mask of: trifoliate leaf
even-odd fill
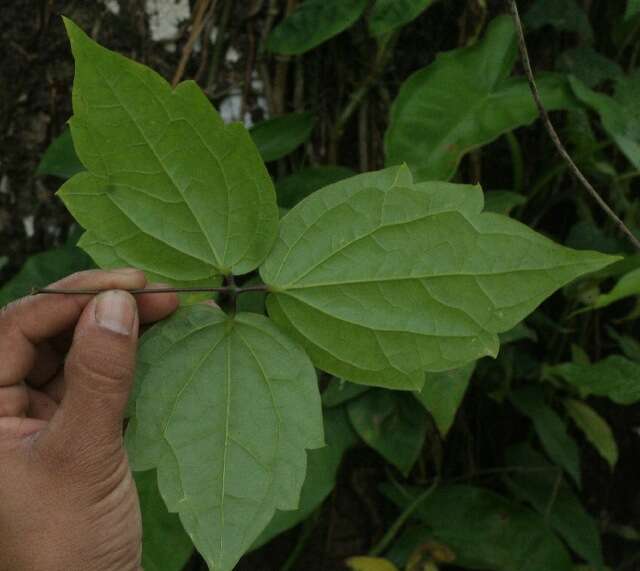
[[[126,435],[133,470],[157,469],[160,490],[169,510],[179,514],[185,529],[213,571],[230,571],[271,520],[276,510],[296,510],[306,470],[307,450],[323,446],[321,408],[315,372],[307,356],[265,317],[251,314],[240,314],[230,318],[218,309],[202,304],[183,309],[144,336],[139,354],[135,414]]]
[[[421,391],[414,394],[418,400],[432,416],[442,436],[446,436],[454,422],[456,414],[462,402],[475,368],[475,361],[461,368],[438,373],[427,373],[426,381]]]
[[[302,343],[318,368],[356,383],[419,391],[424,382],[424,371],[436,372],[455,368],[486,355],[496,356],[499,347],[498,334],[512,328],[554,291],[581,274],[604,267],[617,258],[593,252],[578,252],[559,246],[516,221],[500,215],[482,212],[483,202],[481,188],[443,183],[412,184],[408,169],[401,167],[357,176],[317,191],[289,212],[281,221],[279,240],[259,272],[271,291],[266,303],[270,316]]]
[[[220,273],[243,274],[255,268],[271,248],[277,229],[278,212],[272,183],[257,150],[244,126],[237,124],[225,125],[195,82],[186,81],[173,89],[155,72],[96,44],[69,20],[65,20],[76,64],[73,95],[74,115],[70,122],[76,152],[88,171],[77,175],[65,184],[59,193],[76,219],[90,234],[79,243],[104,267],[120,259],[157,275],[184,282],[203,280]]]
[[[387,34],[403,26],[416,18],[433,3],[433,0],[376,0],[369,21],[369,28],[372,35],[376,37]]]
[[[526,78],[508,78],[517,57],[515,30],[511,17],[503,16],[495,19],[490,25],[483,40],[472,46],[440,54],[434,63],[412,75],[403,85],[392,107],[390,125],[385,138],[388,164],[408,163],[417,180],[447,180],[454,175],[461,159],[469,151],[492,141],[504,133],[534,121],[538,115]],[[562,76],[547,75],[538,77],[539,91],[548,110],[569,108],[576,105]]]
[[[268,49],[277,53],[289,55],[296,55],[304,53],[323,43],[348,28],[358,20],[366,7],[368,0],[305,0],[298,8],[272,31],[267,42]]]

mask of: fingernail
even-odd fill
[[[102,293],[96,298],[95,315],[96,321],[101,328],[123,335],[131,335],[137,310],[135,302],[130,295],[122,291],[113,290]]]

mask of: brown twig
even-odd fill
[[[213,293],[240,294],[248,292],[267,291],[267,285],[258,285],[254,286],[242,287],[234,286],[212,287],[186,287],[174,288],[170,287],[156,288],[137,288],[124,290],[133,295],[144,294],[175,293]],[[49,294],[62,295],[97,295],[107,290],[103,289],[49,288],[33,288],[31,295]]]
[[[198,0],[195,10],[195,16],[194,16],[190,35],[182,50],[181,58],[175,72],[172,82],[173,88],[179,83],[183,76],[194,46],[202,31],[205,23],[205,16],[211,0]]]
[[[535,80],[525,39],[524,31],[516,0],[507,0],[516,28],[521,58],[533,97],[544,125],[557,150],[568,165],[570,170],[606,214],[627,237],[636,249],[640,251],[640,241],[609,206],[584,175],[576,164],[561,141],[550,119],[548,112],[544,106]]]

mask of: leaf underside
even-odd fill
[[[256,268],[271,248],[277,229],[278,212],[272,183],[256,148],[245,128],[239,124],[226,125],[194,82],[186,81],[172,90],[168,83],[152,70],[97,45],[69,20],[65,20],[76,64],[73,94],[74,115],[70,122],[76,152],[88,171],[74,176],[61,189],[60,196],[79,223],[88,231],[80,243],[101,266],[135,265],[155,276],[180,283],[208,281],[217,274],[246,273]]]
[[[145,335],[140,350],[137,382],[135,415],[127,432],[127,445],[134,470],[157,469],[160,490],[169,510],[178,513],[186,530],[212,570],[229,571],[249,548],[277,511],[296,509],[306,470],[306,450],[323,446],[321,407],[315,372],[307,356],[265,317],[251,314],[240,314],[231,319],[218,309],[202,305],[195,305],[181,310]]]
[[[516,221],[497,214],[484,213],[481,188],[445,183],[413,184],[407,167],[397,167],[344,180],[314,193],[282,218],[277,243],[259,272],[271,291],[267,301],[269,315],[304,346],[317,367],[349,381],[398,389],[419,390],[424,382],[424,371],[436,372],[455,368],[486,355],[496,356],[499,346],[498,334],[510,330],[555,290],[580,275],[608,265],[617,258],[594,252],[578,252],[556,244]]]

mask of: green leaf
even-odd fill
[[[526,203],[526,197],[515,192],[507,191],[493,191],[485,193],[485,211],[489,212],[493,212],[498,214],[509,215],[512,210],[516,207]]]
[[[76,174],[85,170],[83,165],[77,155],[74,148],[71,133],[69,129],[65,129],[60,136],[55,139],[49,146],[45,152],[36,170],[36,174],[43,175],[51,175],[66,179],[71,177]]]
[[[9,260],[10,259],[6,256],[0,256],[0,270],[1,270],[8,264]]]
[[[627,357],[633,361],[640,362],[640,342],[633,337],[621,334],[612,327],[607,327],[607,331],[610,337],[616,341],[620,349],[624,354]]]
[[[578,33],[584,40],[589,41],[593,38],[593,31],[587,14],[575,0],[537,0],[524,17],[524,22],[527,27],[536,30],[548,25],[553,27],[560,31],[566,31]]]
[[[369,387],[349,382],[342,379],[333,378],[326,389],[322,394],[322,398],[323,406],[330,408],[341,405],[359,396],[370,389]]]
[[[324,410],[324,423],[326,446],[322,448],[308,452],[307,473],[300,496],[299,509],[292,511],[278,511],[269,524],[256,541],[253,547],[255,549],[267,543],[272,539],[285,531],[294,527],[309,517],[324,501],[329,495],[335,486],[336,478],[344,453],[357,442],[357,437],[349,422],[345,411],[343,407]]]
[[[595,87],[608,80],[621,79],[624,74],[622,67],[616,62],[610,59],[588,46],[582,46],[570,49],[561,54],[557,61],[557,68],[563,72],[573,74],[590,87]]]
[[[432,416],[442,436],[446,436],[454,422],[457,411],[461,404],[475,368],[475,361],[461,368],[439,373],[427,373],[426,381],[421,392],[414,393],[417,398]]]
[[[457,368],[486,355],[495,356],[499,348],[498,333],[510,330],[554,291],[581,274],[601,268],[617,259],[594,252],[577,252],[559,246],[512,219],[491,213],[481,213],[483,203],[481,188],[443,183],[412,184],[406,166],[357,176],[317,191],[291,210],[281,221],[279,240],[259,272],[270,290],[267,302],[268,314],[304,346],[318,368],[355,383],[418,391],[424,383],[424,371],[435,372]]]
[[[523,468],[522,472],[511,471],[505,479],[508,486],[515,495],[527,502],[541,515],[545,516],[546,520],[577,554],[597,567],[603,566],[602,547],[597,523],[581,504],[579,499],[554,467],[546,461],[544,457],[526,445],[516,445],[507,450],[507,461],[509,466]]]
[[[564,403],[568,414],[572,419],[580,430],[584,433],[587,439],[596,449],[599,453],[608,463],[613,470],[618,460],[618,448],[612,431],[608,423],[594,410],[583,402],[572,399],[567,399]]]
[[[632,19],[640,13],[640,0],[627,0],[627,5],[625,15],[625,20],[627,21]]]
[[[276,183],[276,189],[279,205],[285,208],[291,208],[304,198],[319,189],[350,177],[356,174],[353,170],[345,167],[335,166],[321,166],[308,168],[294,173],[282,179]]]
[[[168,83],[153,71],[96,44],[69,20],[65,20],[76,64],[73,95],[74,115],[70,123],[76,151],[88,171],[75,176],[63,186],[59,194],[76,219],[89,233],[80,243],[101,266],[108,266],[123,260],[155,275],[182,282],[211,281],[215,274],[242,274],[253,270],[270,250],[277,231],[278,214],[273,185],[257,150],[245,128],[239,124],[225,125],[195,82],[186,81],[172,90]]]
[[[623,299],[635,296],[640,296],[640,269],[636,269],[624,275],[608,293],[601,294],[593,301],[592,308],[603,308]]]
[[[134,472],[134,476],[142,514],[143,535],[142,556],[142,565],[145,571],[181,571],[185,566],[193,551],[193,544],[183,528],[177,515],[168,512],[158,489],[157,478],[154,470],[144,472]]]
[[[553,462],[563,468],[574,480],[580,487],[580,463],[578,447],[575,441],[569,436],[565,422],[554,410],[545,403],[542,390],[536,386],[528,386],[512,393],[511,400],[519,412],[532,420],[536,432],[545,450]]]
[[[251,314],[239,314],[231,319],[219,309],[204,305],[193,305],[179,311],[144,335],[139,353],[135,415],[127,429],[127,445],[133,470],[157,469],[160,492],[170,511],[178,513],[186,530],[212,570],[230,571],[271,520],[276,510],[296,510],[305,474],[307,457],[305,449],[323,446],[321,408],[315,372],[307,356],[265,317]]]
[[[309,140],[317,119],[312,113],[292,113],[261,122],[251,129],[250,134],[262,158],[266,162],[275,161],[288,155]]]
[[[633,75],[618,81],[616,95],[612,96],[592,90],[576,77],[569,77],[570,84],[577,98],[599,114],[604,128],[627,158],[636,169],[640,169],[640,107],[635,95],[640,87],[640,71],[636,71]]]
[[[483,569],[494,571],[571,571],[571,561],[567,551],[559,540],[547,527],[542,517],[528,509],[516,504],[493,492],[483,488],[460,485],[452,485],[439,488],[420,504],[415,515],[428,525],[431,531],[429,535],[437,541],[444,543],[455,555],[455,565],[460,568]],[[403,510],[419,495],[419,490],[412,490],[406,495],[396,488],[387,485],[383,489],[387,496]]]
[[[360,18],[369,0],[305,0],[294,12],[280,23],[271,33],[268,38],[267,45],[268,49],[274,52],[287,55],[296,55],[304,53],[316,47],[350,27]]]
[[[94,267],[89,257],[77,247],[65,247],[50,250],[29,257],[19,272],[0,288],[0,307],[1,307],[16,299],[29,295],[33,288],[43,287],[73,273]]]
[[[347,408],[350,420],[355,430],[365,443],[375,450],[389,462],[395,466],[407,477],[419,456],[425,442],[427,427],[427,417],[421,406],[408,394],[396,391],[378,390],[369,391],[356,399],[349,401]]]
[[[504,345],[517,342],[523,340],[530,340],[536,342],[538,341],[538,336],[535,330],[534,330],[523,323],[520,323],[510,330],[500,335],[500,344]]]
[[[447,180],[454,175],[463,156],[471,150],[491,142],[504,133],[532,122],[539,116],[525,78],[508,78],[517,57],[515,30],[511,17],[501,16],[492,21],[483,40],[472,46],[440,54],[434,63],[412,75],[403,85],[392,107],[390,125],[385,137],[387,164],[408,163],[417,180]],[[541,75],[537,81],[544,103],[548,110],[572,108],[575,104],[563,77],[555,75]]]
[[[433,0],[377,0],[372,10],[369,21],[369,27],[371,34],[375,37],[383,36],[407,24],[415,19],[433,3]]]
[[[558,376],[571,385],[575,387],[585,394],[607,397],[618,404],[627,405],[640,401],[640,364],[618,355],[614,355],[595,363],[591,364],[565,363],[547,368],[547,373]]]

